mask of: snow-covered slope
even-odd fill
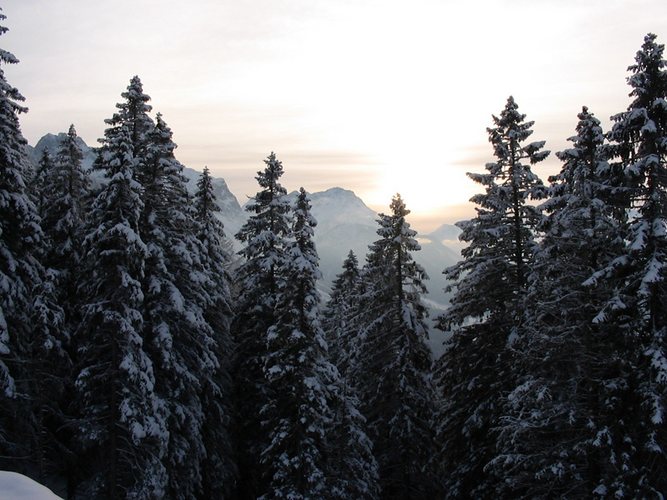
[[[0,500],[62,500],[44,486],[23,475],[14,472],[0,471]]]

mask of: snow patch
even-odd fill
[[[6,471],[0,471],[0,498],[11,500],[63,500],[47,488],[31,479],[18,473]]]

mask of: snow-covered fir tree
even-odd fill
[[[340,383],[335,388],[337,399],[334,403],[334,428],[331,439],[333,446],[330,453],[331,467],[339,486],[333,488],[336,494],[342,498],[376,498],[379,494],[379,488],[377,463],[373,454],[372,443],[368,435],[367,421],[359,411],[361,404],[354,385],[352,366],[357,362],[358,344],[359,289],[361,285],[361,275],[356,255],[350,250],[342,266],[342,271],[333,282],[330,298],[324,310],[322,323],[328,345],[330,361],[335,364],[340,374]],[[355,479],[355,475],[362,473],[361,481]]]
[[[47,461],[53,459],[54,442],[49,434],[47,413],[56,407],[56,402],[63,392],[59,372],[54,370],[59,366],[66,367],[69,360],[63,348],[62,325],[62,312],[55,302],[52,276],[46,272],[40,261],[44,251],[43,235],[37,210],[28,194],[25,182],[33,176],[26,155],[26,142],[20,130],[19,115],[28,110],[20,104],[24,99],[18,90],[10,85],[5,78],[3,65],[18,63],[15,55],[0,49],[0,164],[0,466],[6,469],[19,471],[44,478],[44,474],[50,472]],[[8,30],[0,25],[0,36]],[[6,19],[0,10],[0,21]]]
[[[624,431],[618,417],[623,394],[619,390],[628,374],[617,329],[608,326],[603,328],[593,322],[601,307],[610,297],[610,288],[604,281],[590,287],[584,284],[599,268],[607,265],[612,257],[623,245],[619,224],[614,217],[614,207],[608,204],[609,196],[607,150],[599,120],[585,106],[580,114],[575,136],[571,137],[572,147],[556,154],[563,163],[562,172],[550,178],[549,199],[540,207],[547,214],[539,226],[543,234],[529,275],[523,334],[514,347],[518,351],[513,370],[517,379],[516,386],[507,396],[499,429],[499,454],[490,466],[506,487],[503,495],[535,497],[568,496],[589,497],[603,484],[618,477],[623,460],[622,444]]]
[[[231,277],[227,271],[231,257],[225,249],[226,237],[222,223],[215,215],[220,210],[217,204],[209,171],[206,166],[197,183],[197,189],[194,199],[195,218],[197,225],[198,237],[203,247],[203,252],[201,256],[205,276],[203,286],[207,294],[207,300],[204,309],[205,318],[213,330],[215,343],[214,348],[218,363],[211,380],[204,385],[202,397],[205,420],[202,430],[207,451],[202,467],[203,490],[202,498],[211,498],[216,495],[231,496],[237,473],[233,452],[231,432],[232,422],[232,404],[233,390],[231,376],[231,358],[234,346],[231,336],[231,324],[233,317],[233,311],[230,287]]]
[[[49,250],[52,255],[47,260],[47,264],[51,267],[67,267],[68,275],[78,264],[80,259],[77,254],[80,246],[82,227],[85,222],[85,205],[90,189],[90,180],[88,174],[83,170],[82,163],[83,156],[77,141],[78,137],[74,125],[70,125],[66,138],[59,147],[51,168],[45,172],[46,184],[43,188],[43,194],[45,207],[42,219],[48,241]],[[40,161],[40,166],[48,165],[48,161]]]
[[[471,201],[476,204],[477,216],[469,221],[463,221],[457,224],[462,230],[461,240],[470,244],[463,252],[464,259],[445,272],[447,278],[456,281],[456,294],[451,307],[445,317],[445,321],[463,325],[467,318],[482,318],[494,316],[493,321],[504,320],[515,321],[521,312],[517,306],[526,288],[528,268],[535,244],[533,230],[540,218],[538,209],[526,201],[541,198],[545,192],[542,183],[529,166],[546,158],[550,151],[541,150],[545,141],[524,143],[532,134],[533,121],[525,121],[525,115],[520,113],[514,100],[511,96],[499,117],[493,116],[495,127],[487,129],[497,161],[486,164],[487,174],[468,173],[469,177],[484,188],[486,192],[472,196]]]
[[[333,412],[333,426],[328,435],[327,451],[328,471],[328,483],[331,487],[328,497],[346,499],[350,498],[370,500],[380,498],[379,468],[373,452],[373,444],[370,438],[367,421],[360,411],[361,403],[353,387],[339,373],[333,372],[337,375],[330,387],[331,400],[330,404]]]
[[[356,256],[351,250],[342,266],[343,270],[334,281],[330,298],[323,313],[323,326],[328,343],[330,361],[337,366],[341,381],[333,386],[334,427],[331,433],[329,459],[331,463],[330,469],[332,474],[332,496],[343,498],[379,498],[380,493],[378,464],[373,453],[373,446],[368,434],[368,427],[366,419],[360,412],[361,404],[354,382],[354,372],[352,368],[357,362],[360,348],[358,332],[360,327],[359,318],[361,275]]]
[[[342,376],[346,378],[351,354],[354,349],[354,343],[356,339],[356,331],[354,327],[354,310],[358,302],[356,294],[360,279],[360,272],[356,255],[350,250],[342,266],[342,272],[336,276],[333,282],[330,297],[323,312],[323,326],[329,347],[329,356],[332,362],[336,364]]]
[[[131,80],[125,92],[121,93],[122,101],[116,104],[117,111],[110,119],[106,119],[105,123],[111,127],[123,124],[127,127],[130,135],[130,141],[133,156],[137,159],[142,158],[145,153],[145,148],[148,134],[153,128],[154,124],[148,113],[153,109],[149,103],[151,97],[143,92],[143,85],[139,77],[135,75]],[[106,141],[102,140],[102,151],[107,145]]]
[[[52,166],[43,161],[48,153],[44,155],[39,167],[49,168],[43,175],[46,182],[40,187],[43,210],[42,220],[48,248],[45,255],[45,264],[58,273],[58,299],[66,314],[65,325],[69,337],[78,322],[77,299],[77,273],[82,259],[81,250],[91,185],[89,174],[82,169],[82,153],[77,141],[78,137],[74,125],[71,125],[66,137],[59,147]]]
[[[20,104],[25,98],[5,80],[3,65],[14,64],[19,61],[12,54],[3,50],[0,54],[0,110],[3,125],[0,129],[1,138],[0,147],[1,188],[0,221],[1,225],[0,280],[3,292],[1,296],[0,329],[0,388],[3,398],[15,398],[17,394],[15,377],[22,344],[28,340],[30,325],[29,316],[32,288],[41,282],[42,271],[37,255],[42,234],[37,213],[27,194],[24,176],[27,163],[25,148],[27,144],[21,132],[18,115],[28,110]],[[3,451],[7,451],[9,434],[2,432]],[[6,27],[0,25],[0,35],[7,31]],[[7,17],[0,13],[0,22]]]
[[[76,129],[71,125],[67,135],[59,146],[54,159],[44,150],[35,179],[36,198],[40,202],[45,240],[43,262],[48,268],[54,302],[61,308],[63,316],[59,329],[64,348],[68,356],[75,358],[76,346],[72,343],[73,334],[81,320],[77,287],[79,279],[78,274],[82,261],[82,249],[88,205],[90,198],[90,178],[81,165],[82,153],[77,141]],[[75,482],[77,464],[72,447],[72,428],[68,425],[69,401],[65,394],[71,394],[73,382],[70,364],[62,357],[53,361],[49,367],[50,379],[57,385],[45,388],[42,414],[48,427],[51,444],[49,467],[66,477],[68,482]]]
[[[420,298],[426,290],[424,283],[427,276],[423,268],[413,260],[412,253],[420,248],[406,218],[409,212],[399,194],[392,199],[390,215],[380,214],[378,234],[380,238],[370,248],[361,278],[366,281],[366,296],[361,298],[360,303],[365,310],[358,345],[361,353],[351,370],[361,402],[362,412],[368,421],[369,433],[374,446],[374,453],[379,466],[382,498],[399,498],[410,499],[425,498],[437,494],[439,478],[431,460],[435,450],[434,432],[432,426],[435,396],[431,378],[432,358],[427,344],[426,310]]]
[[[169,440],[165,461],[168,477],[167,496],[171,498],[192,498],[201,492],[202,484],[201,464],[207,455],[203,431],[206,416],[204,412],[203,397],[204,388],[215,385],[213,377],[219,366],[213,331],[203,315],[208,299],[204,287],[208,278],[202,259],[205,249],[197,237],[193,208],[185,185],[187,181],[182,173],[183,167],[175,158],[172,132],[159,113],[154,126],[145,136],[139,136],[137,140],[144,143],[142,151],[143,158],[138,164],[135,175],[142,187],[144,204],[139,233],[148,250],[145,266],[143,284],[144,347],[153,362],[156,381],[156,391],[167,409]]]
[[[362,421],[350,398],[346,399],[339,373],[334,365],[326,359],[327,347],[319,319],[319,293],[315,286],[320,277],[318,257],[313,240],[313,232],[316,222],[310,213],[310,204],[305,190],[301,188],[294,207],[293,240],[287,246],[284,274],[286,280],[276,303],[275,324],[269,328],[267,339],[268,352],[264,366],[269,398],[262,410],[263,422],[270,439],[268,447],[262,451],[262,463],[268,486],[264,498],[375,498],[377,494],[377,469],[370,450],[370,442],[359,425]]]
[[[269,439],[268,446],[261,451],[261,461],[266,491],[261,498],[322,498],[328,491],[326,463],[326,434],[333,422],[328,402],[331,398],[328,383],[335,368],[325,361],[326,344],[319,323],[318,313],[319,295],[315,287],[316,281],[320,277],[317,254],[312,239],[315,222],[310,213],[310,205],[302,187],[294,211],[293,241],[287,245],[282,271],[285,282],[278,293],[274,323],[269,327],[266,338],[267,352],[263,367],[267,388],[267,398],[261,411],[262,422]]]
[[[617,480],[600,487],[629,496],[653,496],[667,491],[667,433],[665,429],[665,412],[667,401],[667,361],[665,339],[667,332],[667,296],[666,291],[667,231],[667,63],[664,58],[664,45],[656,43],[656,35],[648,34],[632,65],[628,69],[631,73],[628,82],[633,100],[626,111],[611,117],[614,123],[610,135],[616,168],[622,172],[628,203],[624,208],[627,214],[627,245],[613,261],[590,281],[611,280],[616,292],[596,319],[599,323],[620,328],[627,350],[625,358],[635,365],[626,380],[631,396],[624,410],[624,417],[633,428],[624,437],[627,459]]]
[[[36,167],[33,172],[32,178],[27,187],[39,214],[40,218],[43,218],[45,211],[45,196],[48,192],[47,187],[47,173],[53,171],[54,159],[46,147],[42,152],[42,153]]]
[[[282,164],[272,152],[264,161],[266,169],[258,172],[256,178],[261,189],[244,209],[251,215],[235,237],[245,245],[239,254],[246,259],[237,270],[236,285],[239,290],[233,332],[236,345],[235,378],[237,397],[237,412],[241,417],[236,434],[240,477],[238,494],[242,498],[256,498],[265,492],[265,483],[261,482],[260,455],[268,444],[268,437],[261,423],[260,411],[269,397],[264,371],[267,353],[267,333],[269,328],[275,324],[275,311],[277,296],[284,286],[285,252],[290,231],[290,204],[286,196],[286,191],[279,181],[284,172]]]
[[[162,459],[167,449],[169,435],[167,430],[166,409],[157,394],[153,365],[148,356],[142,335],[144,327],[144,295],[141,289],[148,250],[138,234],[142,211],[141,186],[133,179],[137,161],[133,153],[132,132],[126,124],[117,122],[106,130],[97,165],[104,168],[108,181],[94,202],[90,216],[90,231],[84,242],[85,257],[80,288],[83,305],[83,318],[77,333],[79,368],[76,384],[81,463],[85,476],[78,491],[81,495],[102,498],[151,498],[165,495],[168,477]]]
[[[523,317],[524,300],[535,242],[534,229],[540,218],[538,209],[527,201],[543,197],[544,186],[529,166],[545,159],[550,152],[543,150],[544,141],[526,143],[532,132],[533,122],[526,120],[511,96],[500,115],[493,117],[494,127],[487,129],[496,160],[486,165],[486,174],[467,174],[471,179],[484,187],[485,191],[470,198],[476,204],[477,217],[456,224],[463,230],[459,238],[469,244],[462,252],[463,260],[445,271],[445,276],[455,284],[449,290],[455,290],[450,307],[439,320],[441,329],[453,331],[446,351],[438,362],[437,381],[442,402],[438,417],[438,432],[439,460],[444,466],[446,491],[450,497],[475,497],[491,490],[494,481],[483,469],[494,455],[496,436],[493,430],[499,416],[502,392],[511,388],[511,344],[517,337]]]

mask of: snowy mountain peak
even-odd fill
[[[53,157],[57,152],[62,141],[67,138],[67,134],[63,132],[62,133],[56,134],[48,133],[41,137],[35,146],[33,147],[28,146],[28,150],[31,161],[35,164],[37,164],[45,150],[49,152]],[[77,143],[81,150],[83,155],[83,164],[84,168],[90,168],[94,162],[95,156],[95,152],[93,148],[89,147],[81,137],[77,137]]]
[[[61,142],[67,138],[67,133],[62,132],[57,134],[48,133],[41,137],[35,146],[35,150],[42,151],[46,149],[50,151],[58,150],[57,149]],[[77,137],[77,142],[79,146],[86,149],[90,149],[83,140],[79,137]]]
[[[344,205],[346,209],[355,208],[360,209],[372,214],[375,218],[375,213],[369,208],[364,203],[353,191],[338,187],[334,187],[320,192],[312,193],[310,196],[313,201],[317,200],[318,205],[322,207],[325,205],[339,206]]]

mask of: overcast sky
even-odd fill
[[[374,208],[383,210],[398,190],[413,211],[415,227],[424,230],[471,215],[464,203],[478,188],[464,176],[466,171],[481,171],[493,155],[485,131],[511,94],[535,126],[534,140],[544,140],[553,152],[563,149],[576,124],[576,115],[585,104],[607,125],[609,116],[625,109],[629,103],[626,71],[647,32],[657,33],[659,43],[667,42],[667,0],[507,0],[503,1],[387,0],[6,0],[1,3],[10,31],[0,39],[0,47],[15,53],[21,63],[5,69],[8,80],[25,95],[30,112],[22,117],[22,131],[32,145],[45,133],[65,131],[72,122],[88,145],[95,145],[132,75],[139,74],[155,108],[173,129],[179,160],[195,169],[208,165],[214,174],[224,177],[241,202],[257,191],[254,175],[272,150],[285,166],[284,184],[290,191],[302,185],[311,192],[335,186],[352,189]],[[536,171],[545,178],[560,167],[554,156]]]

